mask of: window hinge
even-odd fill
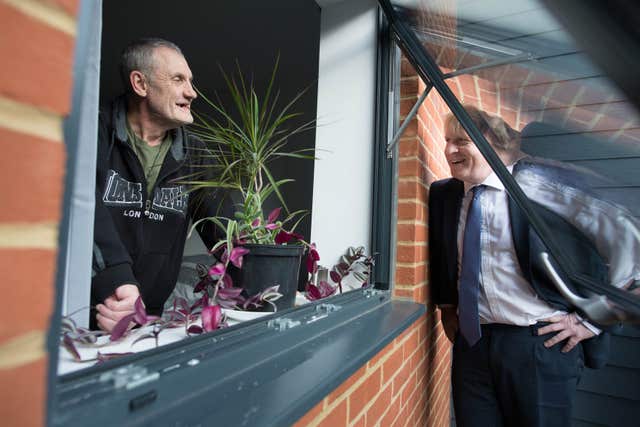
[[[327,303],[321,303],[315,307],[315,311],[318,313],[325,313],[334,312],[340,310],[342,307],[338,305]]]
[[[129,365],[105,373],[100,376],[100,382],[113,381],[114,388],[118,389],[123,387],[129,390],[159,379],[160,375],[158,371],[149,372],[146,367],[134,365]]]
[[[298,326],[302,323],[300,321],[291,319],[286,317],[277,318],[267,321],[267,327],[275,330],[279,332],[293,328]]]
[[[363,291],[363,294],[365,298],[370,298],[375,297],[380,295],[381,299],[387,296],[387,295],[391,292],[387,290],[383,290],[372,288],[368,288]]]

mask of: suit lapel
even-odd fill
[[[458,258],[457,237],[460,213],[461,205],[464,194],[464,186],[462,182],[453,178],[450,183],[451,187],[451,191],[444,192],[447,196],[444,201],[443,210],[443,223],[442,238],[444,250],[446,254],[448,275],[456,284],[458,277]]]

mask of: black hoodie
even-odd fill
[[[147,186],[142,167],[127,138],[126,125],[126,100],[120,97],[113,104],[110,110],[101,113],[99,124],[92,284],[91,301],[92,306],[102,302],[122,284],[134,284],[138,286],[148,313],[158,315],[175,286],[180,266],[190,218],[195,221],[202,217],[216,215],[217,204],[212,196],[193,191],[179,181],[196,172],[202,172],[204,144],[190,134],[182,127],[172,130],[173,141],[161,167],[156,183],[151,193],[147,194]],[[215,242],[214,227],[204,227],[199,231],[206,245],[210,248]]]

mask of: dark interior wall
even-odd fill
[[[314,0],[280,0],[267,2],[259,0],[227,0],[223,1],[191,0],[180,2],[173,0],[109,0],[104,2],[101,77],[101,104],[104,105],[123,91],[118,70],[119,53],[131,40],[141,37],[162,37],[175,43],[182,49],[193,73],[196,86],[206,94],[218,93],[224,102],[228,100],[218,64],[228,73],[233,72],[237,60],[245,76],[252,76],[259,94],[268,82],[276,57],[280,54],[280,63],[275,85],[281,90],[280,100],[288,101],[304,88],[310,88],[292,110],[303,114],[290,127],[316,118],[319,40],[320,34],[320,10]],[[308,160],[288,160],[272,164],[272,171],[276,178],[295,178],[295,182],[282,187],[285,199],[290,210],[305,209],[310,211],[312,206],[313,162]],[[289,145],[296,148],[310,148],[315,146],[315,131],[311,131],[290,138]],[[297,229],[309,238],[311,219],[309,215]],[[202,110],[205,104],[198,98],[193,105],[193,110]],[[269,210],[280,204],[272,197],[264,210]]]

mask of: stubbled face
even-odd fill
[[[148,84],[146,100],[149,111],[157,123],[169,129],[194,122],[190,109],[191,103],[197,96],[192,84],[193,77],[190,69],[184,57],[179,53],[172,49],[164,47],[154,49],[154,66]]]
[[[445,129],[445,156],[450,168],[453,177],[470,184],[480,184],[489,176],[492,170],[489,165],[475,145],[463,131],[457,132],[451,129]]]

